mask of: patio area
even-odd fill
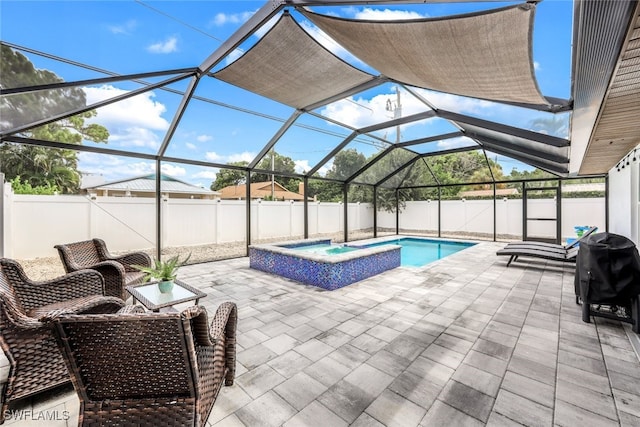
[[[326,291],[251,269],[248,257],[187,266],[181,270],[180,279],[208,294],[200,303],[212,314],[222,301],[234,301],[239,307],[237,370],[235,386],[223,387],[208,422],[212,426],[435,426],[518,425],[539,426],[640,425],[640,362],[634,346],[638,339],[628,326],[599,318],[592,324],[583,323],[574,295],[574,265],[523,259],[506,268],[507,259],[494,255],[505,244],[484,242],[422,268],[401,267],[334,291]],[[19,421],[8,419],[5,425],[70,426],[77,425],[77,400],[71,387],[34,399],[15,409],[30,410],[34,419],[41,413],[69,413],[69,419]]]

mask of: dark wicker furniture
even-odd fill
[[[181,312],[86,316],[63,316],[56,320],[56,334],[80,401],[79,426],[108,425],[163,426],[201,426],[205,424],[222,385],[233,385],[235,373],[237,310],[235,304],[227,301],[219,307],[209,328],[206,309],[194,305]]]
[[[119,298],[103,296],[104,284],[102,276],[94,270],[77,271],[52,280],[36,282],[29,280],[21,266],[13,260],[0,257],[0,344],[10,364],[8,379],[2,388],[2,406],[0,416],[0,423],[4,422],[5,411],[12,402],[69,382],[70,377],[53,335],[51,317],[61,313],[114,313],[124,306],[124,302]]]
[[[133,303],[135,304],[136,300],[141,302],[146,308],[158,313],[160,309],[195,300],[195,305],[198,305],[199,299],[207,296],[207,294],[178,280],[174,280],[174,291],[164,294],[160,293],[158,289],[158,282],[151,282],[129,286],[126,287],[127,292],[133,296]]]
[[[66,272],[70,272],[82,269],[94,269],[101,273],[105,281],[106,295],[119,297],[125,300],[128,296],[125,290],[126,286],[142,282],[145,274],[130,266],[135,265],[151,266],[151,257],[143,252],[135,252],[119,256],[113,256],[109,252],[104,241],[98,238],[90,240],[54,246],[58,251]]]

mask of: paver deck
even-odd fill
[[[395,269],[335,291],[327,291],[250,269],[246,258],[183,267],[179,278],[209,294],[200,302],[212,313],[222,301],[232,300],[239,306],[237,373],[235,386],[223,388],[208,422],[212,426],[437,426],[516,425],[539,426],[640,426],[640,363],[633,343],[638,339],[625,324],[599,318],[588,324],[582,322],[573,287],[574,265],[522,258],[507,268],[507,258],[494,255],[504,244],[484,242],[426,267]],[[8,420],[6,425],[76,425],[77,401],[71,388],[66,388],[53,395],[33,399],[22,406],[35,412],[49,410],[70,411],[70,420],[25,423]]]

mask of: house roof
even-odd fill
[[[272,181],[268,181],[264,182],[250,183],[251,199],[271,197],[272,194],[271,189]],[[243,184],[224,187],[220,191],[220,198],[225,199],[244,199],[246,196],[246,185]],[[304,196],[301,194],[289,191],[283,186],[276,182],[273,182],[274,190],[273,195],[276,200],[304,200]]]
[[[150,174],[137,177],[104,183],[97,185],[83,187],[84,190],[89,190],[129,191],[141,193],[155,193],[156,189],[156,174]],[[167,175],[161,174],[161,193],[173,193],[194,194],[215,196],[220,193],[208,189],[196,186]]]

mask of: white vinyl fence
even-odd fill
[[[442,221],[441,219],[441,233],[493,235],[493,200],[449,200],[441,202]],[[562,223],[561,238],[575,237],[574,226],[584,225],[596,226],[604,232],[606,223],[605,198],[562,198]],[[399,218],[399,227],[402,232],[421,231],[438,231],[438,201],[416,201],[407,203]],[[498,199],[496,203],[496,234],[500,236],[521,237],[523,233],[522,224],[522,199]],[[529,199],[528,204],[528,217],[556,217],[556,201],[552,199]],[[528,221],[528,234],[539,237],[554,238],[556,233],[556,222],[550,222]],[[395,229],[396,213],[378,212],[378,227]]]
[[[156,199],[119,197],[51,196],[14,195],[6,183],[0,211],[0,242],[3,256],[20,259],[57,256],[54,245],[98,237],[107,240],[109,249],[115,252],[122,251],[151,249],[156,247]],[[246,241],[246,202],[236,200],[166,199],[161,200],[162,236],[162,247],[212,245]],[[251,201],[251,238],[253,242],[265,239],[298,239],[304,235],[304,205],[298,202]],[[470,201],[442,201],[442,233],[474,233],[493,236],[493,202],[489,200]],[[573,225],[596,225],[604,229],[604,198],[592,199],[563,199],[563,237],[574,236]],[[342,203],[309,202],[308,218],[309,236],[344,232],[344,207]],[[404,232],[438,230],[438,202],[408,202],[400,217],[400,229]],[[496,208],[497,235],[522,236],[522,200],[498,200]],[[373,205],[366,203],[348,204],[348,228],[350,232],[373,229]],[[379,228],[395,229],[395,214],[379,211],[377,223]],[[554,200],[531,200],[529,207],[539,205],[544,209],[556,209]],[[556,235],[554,230],[539,230],[539,234]]]

